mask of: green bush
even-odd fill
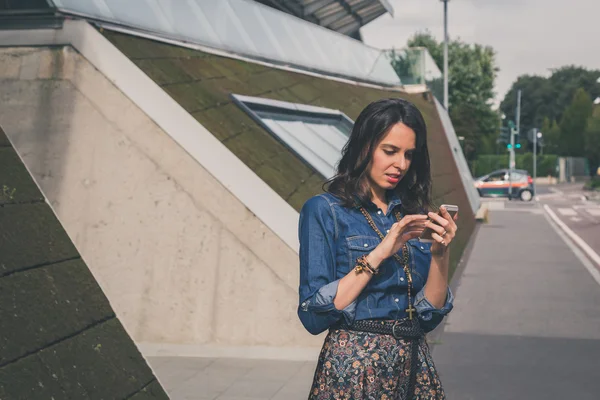
[[[508,154],[502,155],[480,155],[477,159],[472,161],[471,166],[471,170],[474,177],[479,177],[499,169],[508,168],[509,158]],[[558,155],[537,155],[537,176],[557,176],[556,168],[558,160]],[[531,176],[533,173],[533,153],[515,154],[515,165],[516,169],[523,169],[528,171]]]
[[[600,190],[600,177],[597,176],[593,177],[589,181],[588,180],[584,186],[584,189],[591,190]]]

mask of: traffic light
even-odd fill
[[[506,145],[507,149],[511,149],[512,147],[513,146],[509,143]]]
[[[515,146],[516,149],[520,149],[521,148],[521,144],[520,143],[516,143]]]
[[[502,127],[500,128],[499,141],[502,142],[510,142],[510,131],[508,127]]]

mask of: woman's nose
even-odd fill
[[[405,171],[407,166],[407,161],[405,157],[401,156],[396,161],[394,167],[401,171]]]

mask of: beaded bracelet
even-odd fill
[[[379,271],[371,266],[367,259],[367,255],[363,255],[357,259],[356,264],[355,270],[357,275],[365,271],[369,272],[372,275],[376,275],[380,272]]]

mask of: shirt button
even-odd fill
[[[380,210],[378,210],[377,214],[380,215],[382,214],[382,211]]]
[[[389,233],[390,230],[388,229],[387,228],[386,233]]]
[[[368,245],[366,242],[364,245],[365,248],[369,246]]]
[[[424,250],[424,246],[421,246],[421,249]]]
[[[400,301],[398,300],[400,299],[396,298],[393,300],[397,303]]]
[[[404,279],[403,277],[402,277],[400,277],[400,281],[402,281],[403,283]]]
[[[304,302],[300,305],[303,307],[307,306],[306,305],[306,302]]]

